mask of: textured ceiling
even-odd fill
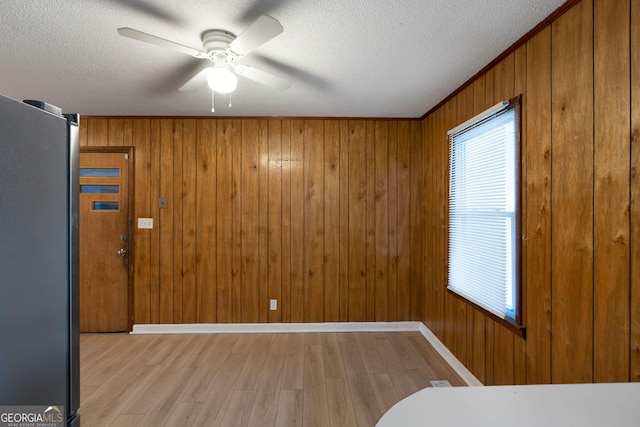
[[[221,0],[1,0],[0,5],[0,94],[19,99],[40,99],[81,115],[210,116],[211,92],[205,87],[189,94],[177,91],[199,68],[211,62],[118,36],[117,27],[129,27],[199,49],[203,32],[214,27],[238,34],[263,13],[281,21],[285,31],[239,61],[291,79],[294,84],[282,93],[241,77],[230,108],[225,95],[216,95],[216,116],[399,117],[408,118],[420,117],[559,7],[565,0]]]

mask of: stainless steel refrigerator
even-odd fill
[[[63,115],[59,109],[44,103],[32,101],[21,102],[0,96],[0,426],[9,425],[12,421],[17,425],[57,425],[79,426],[79,401],[78,244],[78,180],[79,136],[77,115]]]

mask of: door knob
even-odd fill
[[[124,257],[126,256],[127,252],[127,250],[123,248],[119,250],[118,249],[117,253],[119,256]]]

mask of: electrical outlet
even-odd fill
[[[153,229],[153,218],[138,218],[138,229]]]
[[[271,299],[270,302],[270,310],[272,311],[277,310],[277,299]]]
[[[432,380],[430,382],[433,388],[434,387],[451,387],[451,385],[449,381],[447,380]]]

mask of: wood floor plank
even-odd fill
[[[255,390],[263,368],[272,334],[257,334],[254,338],[254,342],[243,370],[236,384],[235,389],[238,390]]]
[[[228,407],[220,424],[220,427],[234,427],[247,426],[251,410],[256,394],[255,390],[236,390],[231,394]]]
[[[383,413],[400,400],[398,394],[388,373],[374,373],[369,375],[370,381],[377,401],[380,409],[381,414]]]
[[[368,426],[373,426],[377,420],[381,415],[366,369],[365,364],[363,360],[356,341],[354,337],[353,341],[340,343],[343,356],[352,399],[356,415],[357,425]]]
[[[324,334],[322,338],[323,354],[325,365],[325,378],[329,379],[338,378],[345,378],[346,376],[342,357],[338,340],[336,334]]]
[[[374,333],[360,333],[356,335],[356,340],[358,344],[361,355],[366,366],[367,372],[372,373],[384,373],[386,370],[383,360],[378,351],[378,347],[377,343],[378,339],[378,335]]]
[[[255,401],[252,408],[248,426],[255,426],[260,427],[266,425],[274,425],[277,415],[278,403],[284,363],[284,355],[278,354],[270,354],[266,359],[261,374],[259,383],[256,392]]]
[[[327,378],[326,382],[328,407],[330,424],[332,426],[342,426],[346,427],[353,426],[357,426],[352,400],[350,394],[347,380],[344,378]]]
[[[210,351],[205,360],[209,362],[204,364],[200,370],[198,375],[186,389],[181,399],[183,401],[204,401],[209,394],[217,376],[225,360],[238,340],[238,335],[224,334],[217,336],[220,338],[212,342]]]
[[[230,400],[230,395],[243,368],[248,357],[248,353],[232,353],[226,359],[222,365],[201,410],[196,418],[195,425],[207,425],[212,422],[221,422]]]
[[[282,389],[280,395],[278,406],[278,410],[275,427],[303,427],[303,390],[298,390]]]
[[[142,415],[138,415],[120,414],[109,426],[118,427],[133,427],[138,426],[140,421],[143,416]]]
[[[151,405],[147,410],[144,417],[139,424],[142,427],[152,427],[162,425],[167,420],[176,419],[171,422],[167,421],[167,424],[183,426],[194,421],[202,402],[181,402],[179,397],[183,394],[186,387],[198,373],[198,369],[190,367],[186,368],[180,368],[171,379],[168,386],[161,388],[161,391],[153,401]],[[185,419],[182,424],[174,413],[182,403],[188,404],[189,411],[179,415]],[[186,408],[180,408],[181,412]]]
[[[310,425],[325,426],[329,425],[328,410],[323,354],[321,345],[317,344],[305,345],[304,393],[303,419],[304,425]]]
[[[286,357],[285,361],[282,385],[282,389],[291,390],[299,390],[303,389],[304,352],[304,334],[289,334],[289,338],[287,344]]]
[[[175,408],[168,419],[165,425],[167,427],[188,427],[193,426],[197,415],[203,404],[202,402],[178,402]]]

